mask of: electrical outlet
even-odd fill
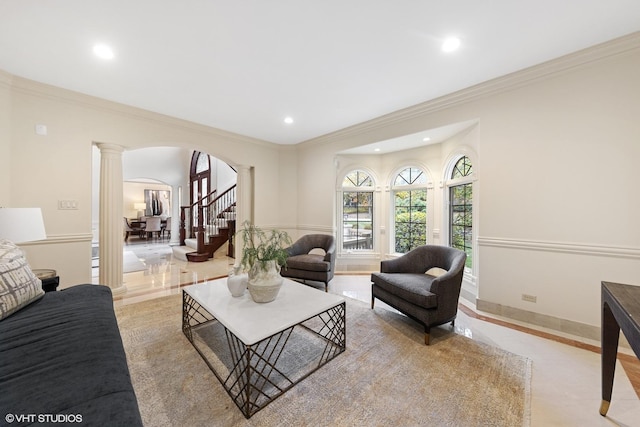
[[[537,302],[537,297],[532,295],[524,294],[522,294],[522,300],[525,301],[535,303]]]

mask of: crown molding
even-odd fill
[[[0,84],[2,83],[4,73],[8,76],[10,86],[14,92],[58,102],[62,102],[70,105],[109,113],[129,118],[172,127],[218,139],[231,143],[248,143],[276,149],[278,144],[204,125],[170,116],[88,95],[13,75],[0,70]]]
[[[13,76],[9,73],[2,70],[0,70],[0,86],[10,88],[12,85],[13,80]]]
[[[493,95],[509,91],[568,72],[582,66],[640,50],[640,31],[548,61],[448,94],[416,105],[399,110],[340,130],[299,143],[298,146],[304,147],[327,143],[349,138],[366,132],[377,131],[389,126],[467,103]]]

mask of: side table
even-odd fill
[[[42,282],[42,288],[45,292],[49,292],[56,291],[59,284],[59,276],[57,276],[56,270],[48,269],[34,269],[33,272]]]
[[[601,301],[602,305],[601,318],[602,329],[601,338],[602,400],[600,410],[602,417],[607,414],[611,400],[620,331],[621,329],[635,354],[640,358],[640,286],[603,282],[601,284]]]

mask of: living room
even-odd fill
[[[438,187],[445,158],[457,150],[478,151],[474,169],[478,177],[477,246],[479,265],[476,281],[478,300],[583,324],[597,335],[600,280],[637,283],[637,228],[633,214],[637,201],[628,195],[627,184],[635,181],[635,170],[631,163],[638,148],[629,135],[636,135],[635,71],[637,34],[527,71],[521,75],[529,84],[515,83],[517,75],[507,77],[505,91],[498,91],[499,80],[487,84],[490,94],[479,96],[482,85],[470,91],[474,99],[431,113],[399,112],[394,119],[382,118],[378,134],[367,124],[291,147],[265,142],[94,98],[3,73],[2,91],[6,116],[13,119],[3,127],[5,156],[3,202],[8,206],[42,206],[48,237],[46,243],[26,247],[35,268],[57,267],[63,287],[90,281],[91,274],[93,141],[118,141],[128,149],[158,146],[164,144],[207,152],[234,166],[251,168],[255,185],[252,211],[255,223],[293,231],[294,237],[313,231],[334,233],[337,170],[336,159],[341,151],[379,141],[382,134],[410,134],[475,117],[478,123],[465,142],[439,155],[433,179]],[[50,132],[46,137],[32,133],[34,117],[45,117]],[[362,264],[362,256],[345,254],[338,262],[347,271],[350,263]],[[57,172],[42,179],[36,174],[22,175],[22,170],[45,170],[54,164]],[[59,199],[77,199],[78,210],[57,210]],[[364,260],[370,266],[389,251],[381,246]],[[415,110],[430,110],[445,100],[415,106]],[[521,299],[521,294],[537,295],[536,306]],[[589,56],[589,64],[579,67],[573,62]],[[554,63],[561,71],[548,74]],[[563,303],[567,299],[576,301],[570,307]],[[544,75],[534,80],[536,69]]]
[[[635,214],[640,208],[632,186],[639,178],[634,162],[640,155],[640,84],[636,75],[640,65],[640,32],[632,32],[547,61],[537,61],[514,72],[427,100],[416,102],[293,144],[283,144],[152,111],[154,107],[140,108],[30,79],[28,70],[0,71],[0,205],[8,207],[41,207],[48,236],[45,241],[23,245],[32,268],[55,268],[60,276],[60,289],[91,282],[91,253],[95,212],[92,179],[97,167],[93,159],[97,144],[120,146],[122,153],[154,147],[169,147],[206,152],[239,170],[239,186],[247,189],[239,213],[264,227],[286,229],[294,238],[311,233],[337,234],[342,228],[338,210],[341,179],[351,170],[362,169],[373,173],[379,209],[372,251],[338,253],[338,272],[376,271],[382,260],[395,256],[389,235],[389,190],[395,171],[405,166],[423,166],[429,173],[430,207],[428,243],[447,244],[448,216],[445,201],[449,167],[460,155],[468,156],[474,165],[474,263],[463,282],[464,296],[486,312],[598,341],[601,317],[601,280],[640,285],[640,231]],[[461,124],[469,124],[444,140],[390,153],[352,153],[357,149],[409,135]],[[76,210],[58,210],[58,200],[77,200]],[[112,206],[100,208],[120,219],[123,214]],[[35,133],[35,125],[46,125],[46,135]],[[523,295],[534,296],[536,302],[523,299]],[[119,283],[106,284],[116,289]]]

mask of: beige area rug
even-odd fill
[[[436,335],[431,346],[424,346],[422,330],[417,324],[401,315],[379,308],[372,310],[364,303],[347,298],[347,350],[278,398],[247,421],[181,330],[181,295],[176,295],[117,308],[116,312],[143,421],[149,427],[174,426],[486,426],[520,426],[529,424],[531,362],[527,359],[455,334]]]

